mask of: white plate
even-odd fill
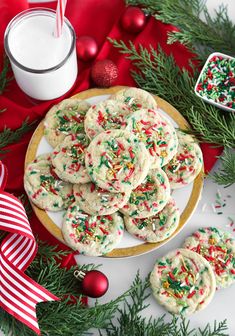
[[[106,256],[117,257],[123,257],[146,253],[147,252],[162,245],[180,231],[193,212],[199,199],[202,186],[202,175],[194,181],[195,182],[183,188],[175,190],[172,192],[173,197],[176,201],[181,213],[181,220],[179,226],[174,234],[165,241],[158,243],[144,243],[138,239],[132,236],[126,231],[122,240],[115,250],[114,250]],[[55,212],[41,210],[33,205],[34,210],[44,226],[58,239],[64,242],[61,233],[62,222],[65,211]],[[47,142],[41,129],[40,133],[36,130],[29,145],[26,157],[26,164],[40,154],[51,152],[53,149]],[[178,121],[177,114],[179,114],[174,108],[163,100],[157,98],[158,105],[166,106],[165,110],[160,109],[161,113],[169,119],[173,123],[174,127],[185,127],[186,122],[180,114],[181,119]],[[101,101],[106,100],[111,94],[102,94],[100,95],[95,95],[85,99],[91,104],[96,104]],[[98,92],[110,91],[114,92],[118,91],[118,88],[109,89],[99,90]],[[89,93],[88,96],[95,90],[89,90],[75,96],[79,99],[81,94]],[[169,108],[170,106],[174,111],[173,116]],[[43,128],[43,124],[39,124],[38,128]],[[182,119],[184,124],[182,126]],[[32,149],[32,144],[34,148]],[[161,104],[159,104],[160,100]]]

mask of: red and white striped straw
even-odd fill
[[[58,0],[57,4],[56,15],[56,20],[55,33],[55,37],[59,38],[62,32],[62,29],[64,20],[64,16],[67,0]]]

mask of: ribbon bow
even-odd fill
[[[0,247],[0,306],[10,314],[40,335],[40,330],[38,324],[36,314],[36,304],[40,302],[59,300],[58,298],[23,273],[33,260],[37,251],[37,245],[28,220],[24,207],[18,199],[12,195],[3,191],[5,187],[7,179],[7,170],[5,165],[0,160],[0,230],[10,232],[3,241]]]

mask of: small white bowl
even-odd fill
[[[210,54],[206,62],[201,71],[195,86],[194,89],[195,94],[199,97],[206,102],[215,106],[226,111],[233,112],[235,112],[235,109],[233,108],[228,107],[222,104],[216,102],[212,99],[205,97],[202,96],[198,93],[197,88],[198,85],[205,70],[209,62],[213,56],[220,56],[227,59],[235,59],[235,58],[225,54],[217,52],[213,52],[215,53]]]

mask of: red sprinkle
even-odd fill
[[[90,190],[92,193],[95,189],[95,184],[93,183],[91,183]]]
[[[147,210],[150,211],[151,209],[148,204],[147,201],[144,201],[143,203]]]
[[[65,115],[63,117],[64,120],[69,121],[71,120]]]
[[[108,235],[109,234],[107,230],[106,230],[102,227],[100,225],[99,229],[101,230],[103,234]]]
[[[55,189],[54,189],[51,185],[49,189],[53,194],[57,195],[57,193]]]
[[[104,117],[101,111],[98,111],[98,117],[97,121],[99,125],[104,122]]]
[[[118,146],[121,150],[125,150],[125,148],[123,144],[119,142],[117,142]]]
[[[141,119],[141,121],[140,119],[141,124],[145,125],[149,125],[150,123],[150,121],[145,121]]]
[[[149,151],[152,156],[155,156],[156,155],[153,149],[153,147],[152,149],[150,146]]]
[[[195,289],[193,292],[192,290],[192,294],[191,292],[187,297],[188,298],[192,298],[196,293]]]
[[[57,174],[55,172],[52,166],[50,168],[50,172],[53,177],[58,180],[59,180],[59,178]]]
[[[190,287],[190,283],[188,277],[187,278],[186,276],[185,281],[188,287],[189,285]]]
[[[129,171],[128,175],[126,175],[126,177],[124,179],[125,182],[129,180],[128,179],[132,176],[134,172],[134,168],[131,168]]]
[[[152,131],[150,127],[149,129],[144,130],[145,134],[148,135],[152,135]]]
[[[78,123],[82,122],[81,121],[80,119],[75,116],[72,116],[72,119]]]
[[[220,251],[224,253],[226,253],[226,251],[221,248],[222,247],[216,246],[216,250]]]
[[[135,155],[134,155],[132,147],[128,147],[130,148],[128,149],[131,159],[134,159],[135,157]]]
[[[169,277],[173,280],[175,280],[175,277],[173,273],[171,272],[169,272]]]

